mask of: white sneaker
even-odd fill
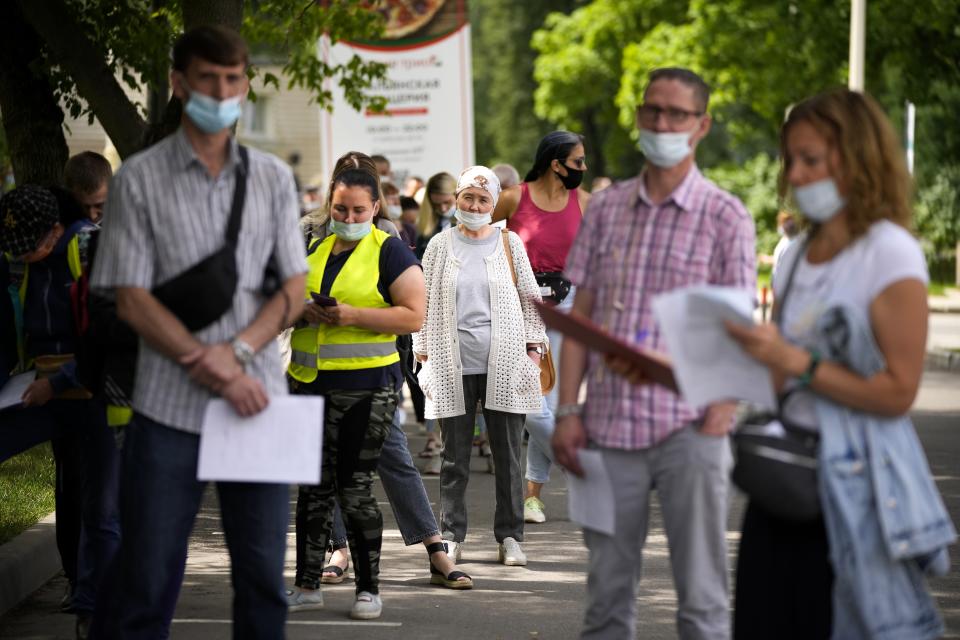
[[[303,590],[299,587],[294,586],[293,589],[286,590],[286,595],[288,607],[288,611],[293,612],[318,609],[323,608],[323,597],[321,589],[311,590]]]
[[[511,537],[506,537],[499,546],[499,552],[498,559],[500,563],[509,566],[525,566],[527,563],[527,559],[518,541]]]
[[[461,559],[463,543],[446,540],[443,540],[444,544],[446,548],[446,552],[448,556],[455,564],[459,563]]]
[[[543,502],[538,498],[534,496],[529,496],[524,502],[524,519],[525,523],[544,523],[546,519]]]
[[[351,619],[366,620],[375,619],[380,617],[382,613],[382,600],[378,594],[372,594],[364,590],[357,594],[355,602],[350,612]]]

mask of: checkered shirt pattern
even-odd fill
[[[666,353],[666,345],[656,325],[652,311],[652,300],[661,292],[704,283],[745,288],[753,294],[756,286],[754,222],[740,201],[702,176],[695,165],[671,195],[655,206],[649,201],[642,176],[618,183],[598,193],[591,200],[566,264],[566,275],[578,288],[594,293],[593,320],[627,342]],[[606,370],[598,354],[590,353],[587,374],[587,397],[583,420],[591,442],[606,448],[635,450],[653,447],[703,414],[670,391],[655,385],[634,386]]]

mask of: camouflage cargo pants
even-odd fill
[[[386,387],[370,390],[335,390],[324,393],[326,400],[321,478],[318,486],[300,485],[298,495],[296,513],[296,585],[306,588],[319,588],[328,540],[332,525],[334,503],[339,502],[347,527],[349,546],[356,575],[356,590],[377,593],[383,522],[382,514],[372,493],[373,476],[378,464],[379,455],[390,428],[397,405],[397,393],[393,388]],[[308,392],[308,387],[297,389],[298,394]]]

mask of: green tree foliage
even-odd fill
[[[740,196],[757,218],[759,249],[766,251],[773,247],[777,201],[775,185],[778,128],[791,104],[829,88],[847,84],[850,3],[830,0],[692,0],[668,2],[657,0],[594,0],[568,15],[551,14],[531,41],[538,55],[534,67],[538,83],[535,105],[538,116],[589,135],[602,149],[602,159],[593,163],[615,177],[635,174],[640,160],[632,150],[637,134],[633,118],[651,69],[681,65],[699,72],[713,88],[710,109],[715,126],[698,149],[698,161],[718,183]],[[960,158],[960,130],[955,121],[960,108],[960,4],[954,0],[869,0],[867,17],[866,88],[879,99],[901,132],[905,99],[917,104],[916,175],[921,194],[918,206],[919,229],[942,251],[955,241],[956,207],[949,195],[957,193],[956,172],[943,168]]]
[[[779,198],[777,192],[777,178],[779,171],[779,164],[766,153],[761,153],[741,164],[728,163],[706,170],[705,175],[723,188],[738,196],[755,219],[757,238],[757,252],[764,254],[771,254],[779,238],[776,232],[776,217],[779,210]]]
[[[12,0],[4,20],[18,20],[18,25],[7,27],[34,32],[41,43],[38,55],[18,60],[14,49],[0,58],[0,103],[7,110],[18,98],[14,89],[18,83],[1,81],[11,68],[28,65],[35,77],[45,80],[48,95],[75,118],[85,114],[99,120],[124,158],[157,138],[179,120],[179,103],[171,101],[167,118],[151,131],[145,119],[147,103],[129,99],[127,92],[143,96],[153,92],[165,95],[171,45],[180,32],[200,24],[224,24],[239,29],[256,51],[283,61],[283,79],[267,74],[263,80],[278,87],[281,82],[309,89],[318,105],[329,109],[333,99],[328,83],[339,85],[353,108],[382,108],[384,99],[370,94],[374,81],[385,76],[385,65],[361,60],[357,55],[343,64],[329,65],[318,59],[316,46],[320,34],[327,34],[334,42],[341,39],[374,39],[382,33],[383,21],[379,13],[366,10],[359,0],[43,0]],[[13,160],[18,176],[49,183],[59,178],[37,162],[21,158],[14,147]],[[38,93],[32,100],[43,101]],[[58,144],[51,139],[41,143]]]
[[[956,248],[960,238],[960,165],[954,164],[943,167],[932,180],[931,184],[919,192],[915,209],[916,230],[922,238],[925,252],[932,279],[940,282],[953,281],[955,273]]]
[[[690,0],[686,2],[662,2],[658,0],[595,0],[569,15],[551,15],[532,41],[539,54],[534,67],[537,80],[536,106],[539,116],[575,127],[588,114],[603,123],[605,135],[617,139],[604,145],[621,145],[636,138],[634,115],[650,70],[665,66],[686,66],[698,72],[714,87],[711,108],[715,122],[729,141],[726,157],[708,140],[705,150],[713,161],[743,161],[761,150],[775,153],[777,128],[790,104],[827,88],[846,84],[850,3],[830,0]],[[942,83],[956,87],[960,82],[960,3],[944,0],[918,0],[909,4],[894,0],[869,0],[867,52],[868,90],[880,96],[888,107],[909,98],[921,106],[938,101]],[[612,174],[634,173],[633,158],[608,152]],[[902,90],[892,96],[886,81],[892,68],[902,76]],[[617,165],[618,156],[629,160],[628,166]]]
[[[529,43],[534,30],[540,27],[549,11],[568,11],[578,4],[578,0],[527,0],[521,3],[514,0],[470,0],[470,11],[473,37],[474,109],[477,161],[489,165],[504,162],[514,165],[521,174],[531,165],[537,144],[542,136],[555,128],[549,121],[534,114],[533,97],[536,86],[533,76],[534,55]]]
[[[609,175],[621,177],[635,172],[639,156],[625,126],[619,120],[618,106],[614,101],[624,77],[622,51],[642,38],[660,23],[681,19],[686,12],[686,2],[666,0],[594,0],[569,14],[552,13],[547,16],[543,27],[534,33],[531,43],[538,54],[534,67],[534,76],[538,84],[535,95],[535,108],[537,115],[562,127],[587,135],[588,160],[594,175]]]

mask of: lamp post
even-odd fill
[[[848,88],[853,91],[863,92],[864,86],[866,5],[867,0],[851,0],[850,42],[849,47],[849,71]]]

